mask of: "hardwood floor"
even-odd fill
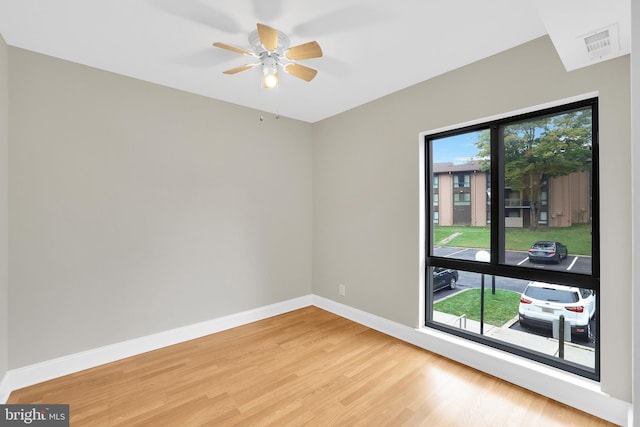
[[[15,391],[11,395],[8,403],[69,403],[72,426],[199,426],[255,425],[292,426],[309,425],[360,426],[608,426],[612,424],[388,336],[315,307],[303,309],[84,371]]]

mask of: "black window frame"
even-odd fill
[[[431,141],[461,134],[486,130],[490,131],[491,150],[490,175],[490,186],[493,195],[490,205],[490,218],[502,218],[505,210],[503,141],[500,136],[500,127],[542,117],[557,115],[591,107],[592,117],[591,211],[592,255],[591,274],[587,274],[563,271],[536,269],[506,264],[504,259],[505,251],[505,228],[504,221],[490,221],[487,225],[491,228],[490,247],[490,262],[485,262],[433,256],[433,221],[426,221],[425,234],[425,326],[442,331],[573,373],[600,382],[600,344],[601,340],[600,313],[600,250],[599,175],[598,108],[598,97],[586,99],[457,128],[424,136],[425,148],[424,152],[425,158],[425,213],[427,218],[431,218],[432,206],[431,192],[432,187],[431,182],[433,163]],[[460,270],[483,274],[535,281],[555,283],[589,289],[596,292],[596,317],[595,366],[593,370],[589,368],[481,335],[433,321],[433,296],[430,269],[435,267]]]

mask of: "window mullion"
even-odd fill
[[[500,133],[500,127],[497,125],[492,125],[490,129],[491,159],[491,190],[493,194],[491,206],[491,264],[504,264],[505,245],[504,232],[504,214],[505,210],[504,201],[504,181],[502,178],[504,175],[504,169],[503,142]]]

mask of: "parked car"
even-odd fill
[[[568,250],[566,246],[559,242],[553,241],[536,241],[528,251],[528,258],[530,262],[547,261],[558,263],[563,259],[567,258],[568,254]]]
[[[519,306],[519,320],[521,325],[525,327],[535,327],[551,329],[553,320],[558,318],[562,315],[570,322],[572,335],[588,340],[592,339],[591,321],[594,317],[596,312],[596,296],[592,290],[562,285],[537,282],[530,282],[521,295]]]
[[[459,275],[457,270],[441,268],[442,267],[435,267],[433,270],[433,292],[445,288],[455,289],[456,287]]]

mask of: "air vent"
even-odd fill
[[[610,56],[615,51],[619,51],[619,46],[617,24],[615,24],[605,29],[598,30],[590,34],[583,37],[587,52],[591,60],[598,60]]]
[[[609,32],[610,31],[606,30],[596,34],[584,38],[588,54],[593,59],[601,58],[611,52],[611,42]]]

